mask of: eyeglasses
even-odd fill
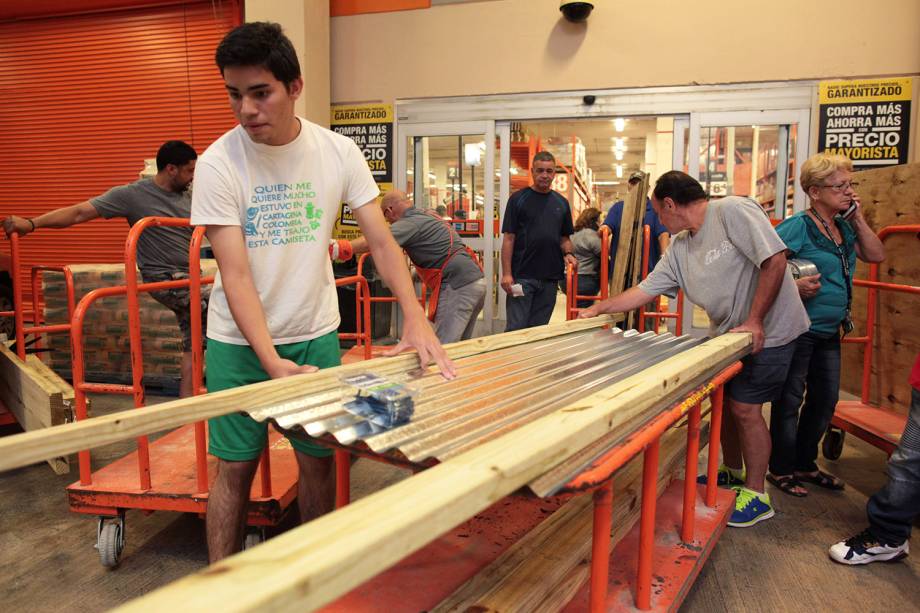
[[[836,192],[843,192],[849,189],[854,189],[859,186],[857,182],[849,181],[845,181],[837,184],[825,185],[819,186],[829,188]]]
[[[533,168],[532,171],[535,174],[555,174],[556,172],[557,171],[553,168]]]

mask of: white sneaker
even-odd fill
[[[909,555],[909,545],[907,539],[899,545],[881,543],[867,528],[862,532],[846,540],[831,546],[828,553],[831,559],[841,564],[854,565],[866,564],[879,561],[897,561]]]

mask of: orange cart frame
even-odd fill
[[[651,609],[677,610],[725,527],[729,513],[733,510],[735,492],[716,487],[725,384],[741,370],[741,362],[735,362],[671,407],[660,412],[642,428],[604,454],[564,486],[562,493],[569,495],[544,499],[515,495],[484,512],[484,522],[474,518],[322,609],[327,612],[402,609],[429,609],[455,591],[467,578],[493,561],[509,544],[544,520],[548,506],[554,510],[572,495],[591,493],[594,503],[590,578],[563,610],[594,612],[616,610]],[[610,543],[614,473],[641,452],[644,458],[641,495],[641,514],[638,523],[611,553]],[[659,499],[656,490],[660,437],[686,416],[689,421],[684,480],[674,480]],[[711,423],[707,469],[708,485],[696,483],[701,430],[702,402],[711,396]],[[405,590],[406,585],[426,585],[426,590]],[[375,454],[358,451],[362,455],[387,460]],[[673,533],[675,524],[680,526],[677,539]],[[653,574],[656,579],[656,590],[651,589]],[[426,466],[410,465],[417,470]]]
[[[188,227],[188,220],[179,218],[145,218],[133,226],[126,241],[125,259],[126,285],[96,289],[85,295],[75,309],[71,328],[76,419],[86,419],[86,392],[132,394],[136,409],[145,405],[139,303],[139,292],[185,287],[190,291],[192,337],[193,394],[203,393],[203,363],[200,308],[201,284],[213,282],[213,277],[202,278],[200,271],[200,250],[205,227],[198,227],[193,231],[189,257],[190,268],[189,279],[139,284],[136,277],[136,246],[141,233],[148,228],[160,226]],[[100,469],[93,478],[89,451],[79,452],[80,480],[67,488],[71,511],[100,516],[96,543],[104,565],[117,565],[124,543],[126,508],[146,511],[165,510],[203,514],[206,510],[210,473],[217,463],[207,455],[205,422],[200,422],[174,430],[151,444],[146,436],[138,438],[138,449]],[[129,334],[131,353],[132,385],[86,383],[84,373],[83,322],[88,309],[97,299],[125,294],[128,304]],[[298,469],[295,460],[281,442],[281,434],[271,428],[252,489],[248,519],[251,526],[276,526],[296,499]],[[356,303],[358,330],[348,336],[367,346],[369,313],[366,300]],[[337,280],[339,285],[357,283],[361,297],[368,295],[366,280],[358,276]],[[150,449],[157,446],[155,467],[161,478],[156,487],[153,482]],[[137,485],[130,475],[136,462]],[[194,466],[194,480],[189,473],[188,466]],[[342,459],[336,455],[340,469]]]
[[[869,267],[869,280],[853,279],[853,285],[867,288],[868,292],[866,315],[866,332],[864,336],[844,338],[842,342],[863,344],[864,348],[860,401],[843,400],[838,402],[827,433],[822,444],[823,456],[834,460],[840,457],[847,432],[886,452],[890,456],[897,447],[907,419],[907,415],[876,406],[870,402],[871,390],[871,369],[874,352],[875,330],[877,311],[876,303],[880,290],[920,296],[920,287],[908,285],[879,282],[879,264],[873,262]],[[888,226],[879,231],[878,236],[881,241],[893,234],[917,234],[920,238],[920,225],[910,225]]]

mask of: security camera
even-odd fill
[[[572,0],[560,0],[560,10],[568,21],[578,23],[586,21],[595,6],[591,2]]]
[[[583,97],[583,102],[584,104],[589,106],[594,104],[596,100],[596,96],[592,95],[586,95],[584,96]]]

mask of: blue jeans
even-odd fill
[[[867,513],[872,534],[883,542],[891,544],[901,544],[910,537],[912,521],[920,514],[920,391],[912,388],[910,412],[898,447],[890,457],[888,465],[888,483],[878,492],[870,498],[867,504]]]
[[[771,473],[777,475],[789,475],[795,472],[813,472],[817,470],[816,460],[820,441],[827,429],[839,398],[840,370],[840,341],[838,333],[828,338],[807,331],[797,339],[795,350],[784,387],[772,402],[770,425],[772,448],[769,467]]]
[[[506,294],[506,309],[507,317],[506,332],[547,324],[551,317],[556,302],[557,280],[540,280],[515,278],[515,283],[521,284],[524,292],[524,296],[516,297]]]

